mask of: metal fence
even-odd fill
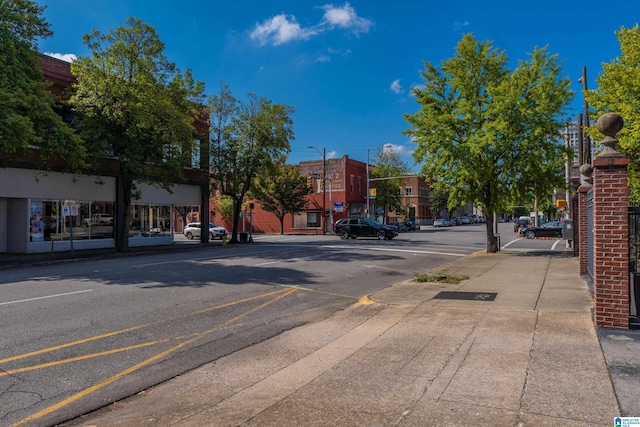
[[[640,304],[640,206],[631,206],[628,208],[629,240],[629,304],[630,326],[636,328],[640,327],[640,319],[638,311]]]

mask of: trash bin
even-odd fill
[[[239,235],[239,239],[241,243],[247,243],[248,241],[248,233],[246,232],[240,232]]]

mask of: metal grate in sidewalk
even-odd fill
[[[434,299],[440,299],[463,300],[492,301],[494,301],[497,295],[497,293],[482,292],[442,291],[435,296]]]

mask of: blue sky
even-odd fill
[[[595,88],[595,79],[602,69],[601,63],[610,62],[621,53],[614,31],[622,27],[631,27],[640,20],[640,0],[621,0],[611,4],[594,1],[539,0],[535,2],[497,0],[461,0],[457,1],[409,0],[390,1],[358,0],[333,3],[311,0],[264,1],[248,0],[225,1],[195,0],[180,2],[165,0],[36,0],[46,8],[44,15],[55,34],[39,42],[39,51],[56,56],[65,55],[85,56],[90,54],[80,38],[95,29],[105,32],[123,24],[130,15],[154,26],[165,46],[165,55],[182,69],[191,68],[196,79],[205,82],[207,94],[215,93],[221,80],[229,84],[234,96],[241,99],[248,91],[294,107],[294,133],[289,163],[320,158],[310,146],[326,149],[327,157],[340,157],[345,154],[354,159],[366,162],[368,149],[373,160],[376,148],[390,143],[411,167],[418,170],[410,154],[416,146],[402,133],[408,127],[403,114],[412,114],[419,108],[410,92],[413,86],[420,84],[424,60],[436,65],[451,57],[463,34],[472,32],[478,40],[489,40],[513,61],[513,66],[536,46],[546,46],[562,60],[564,73],[574,81],[575,99],[571,106],[572,118],[582,111],[582,84],[578,82],[583,66],[587,67],[589,89]]]

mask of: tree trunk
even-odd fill
[[[233,197],[233,223],[232,236],[229,242],[231,244],[239,242],[238,237],[238,228],[243,199],[242,197],[238,199]]]
[[[489,216],[488,216],[485,224],[486,228],[487,244],[487,249],[486,249],[488,253],[494,253],[498,252],[498,238],[494,235],[493,224],[493,220],[489,221]]]
[[[127,253],[129,250],[128,240],[129,236],[129,208],[131,203],[131,199],[133,183],[124,165],[121,161],[119,177],[117,178],[115,230],[116,250],[118,252]]]

